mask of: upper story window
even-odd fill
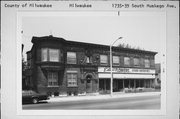
[[[100,55],[100,63],[103,64],[107,64],[108,63],[108,59],[107,55]]]
[[[56,72],[48,72],[48,86],[53,86],[51,87],[55,86],[58,86],[58,73]]]
[[[49,49],[49,60],[54,62],[58,62],[59,60],[59,50],[57,49]]]
[[[48,61],[48,48],[42,48],[41,51],[41,61]]]
[[[130,66],[130,58],[128,57],[124,57],[124,65],[126,66]]]
[[[90,56],[86,56],[86,63],[92,63],[92,57]]]
[[[113,65],[119,65],[119,57],[117,56],[113,56]]]
[[[145,68],[149,68],[150,66],[150,61],[147,59],[144,60],[145,66]]]
[[[133,59],[134,63],[134,66],[140,66],[140,62],[139,58],[135,58]]]
[[[59,51],[60,53],[59,49],[44,48],[43,48],[41,50],[41,61],[43,62],[48,61],[55,62],[59,62],[60,60],[60,55]]]
[[[155,67],[155,63],[154,59],[151,59],[150,62],[150,66]]]
[[[67,63],[70,64],[76,64],[76,52],[67,52]]]

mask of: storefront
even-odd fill
[[[155,72],[155,70],[153,69],[148,69],[130,68],[114,68],[112,69],[113,75],[113,91],[116,92],[123,92],[125,88],[126,89],[134,89],[139,88],[137,89],[144,88],[154,88]],[[99,88],[101,91],[102,92],[109,92],[110,88],[110,77],[111,79],[110,68],[108,67],[100,67],[98,68],[99,84]]]

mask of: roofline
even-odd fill
[[[127,50],[131,51],[144,52],[154,54],[154,55],[158,53],[158,52],[143,50],[137,49],[125,48],[116,46],[112,46],[112,49],[117,50],[126,50],[127,52]],[[109,46],[107,45],[98,44],[92,43],[87,43],[75,41],[71,41],[69,40],[65,42],[69,43],[78,44],[86,45],[90,45],[98,47],[101,46],[99,47],[103,47],[109,50],[110,46],[109,44]]]
[[[92,43],[88,43],[75,41],[66,40],[63,38],[55,37],[51,35],[49,36],[45,36],[39,37],[33,36],[31,41],[32,43],[36,43],[43,40],[48,40],[52,39],[51,40],[53,39],[54,41],[63,42],[66,44],[70,44],[74,45],[78,44],[79,45],[86,45],[94,47],[102,47],[108,49],[109,49],[110,46],[106,45]],[[136,49],[126,48],[114,46],[113,45],[112,49],[116,50],[120,50],[129,51],[127,50],[132,51],[141,52],[146,53],[144,52],[149,53],[155,55],[159,52],[157,52],[144,50]]]

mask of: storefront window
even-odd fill
[[[76,64],[76,53],[74,52],[67,52],[67,63],[70,64]]]
[[[48,86],[53,86],[51,87],[55,86],[58,86],[58,73],[56,72],[48,72]]]
[[[113,56],[113,65],[119,65],[119,57],[117,56]]]
[[[140,64],[140,62],[138,58],[134,58],[134,66],[139,66]]]
[[[57,49],[49,49],[49,60],[53,62],[58,62],[59,60],[59,50]]]
[[[130,58],[128,57],[124,57],[124,65],[126,66],[130,66]]]
[[[75,73],[68,73],[67,76],[67,86],[70,87],[76,87],[77,85],[77,74]]]
[[[108,60],[107,55],[100,55],[100,63],[103,64],[107,64],[108,62]]]
[[[144,60],[145,64],[145,68],[149,68],[150,66],[150,61],[147,59]]]

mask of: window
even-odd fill
[[[58,73],[56,72],[48,72],[48,86],[58,86]]]
[[[145,68],[149,68],[150,66],[150,61],[147,59],[144,60],[145,64]]]
[[[67,63],[70,64],[76,64],[76,53],[74,52],[67,52]]]
[[[134,66],[140,66],[140,62],[138,58],[134,58]]]
[[[90,63],[90,57],[86,57],[86,63]]]
[[[114,65],[118,65],[119,63],[119,57],[117,56],[113,56],[113,63]]]
[[[68,73],[67,76],[67,86],[70,87],[76,87],[77,85],[77,74],[75,73]]]
[[[130,58],[128,57],[124,57],[124,65],[129,66],[130,66]]]
[[[48,61],[55,62],[59,62],[60,60],[60,58],[59,49],[44,48],[43,48],[41,50],[41,61],[43,62]]]
[[[48,61],[48,49],[46,48],[42,48],[41,53],[41,61]]]
[[[154,67],[155,66],[155,62],[152,58],[152,60],[150,60],[150,65]]]
[[[108,62],[108,60],[107,55],[100,55],[100,63],[103,64],[107,64]]]
[[[58,62],[59,60],[59,50],[57,49],[49,49],[49,60],[53,62]]]
[[[92,63],[92,57],[88,56],[86,56],[86,63]]]

